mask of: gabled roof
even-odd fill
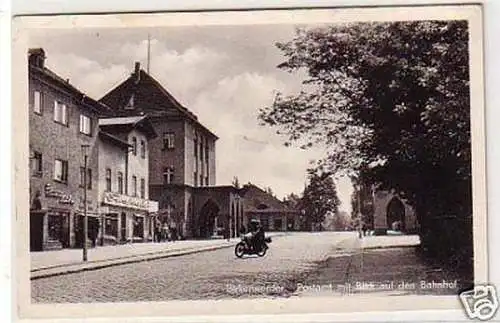
[[[141,111],[151,117],[181,117],[192,122],[216,139],[219,139],[213,132],[200,123],[197,116],[179,103],[158,81],[142,69],[138,69],[136,72],[132,73],[130,77],[103,96],[100,101],[111,107],[115,112],[116,115],[124,116],[131,115],[136,115]],[[127,108],[133,95],[134,108]]]
[[[109,133],[103,131],[99,131],[98,135],[103,141],[107,141],[111,143],[112,144],[124,149],[129,149],[127,148],[132,147],[132,145],[121,139]]]
[[[246,184],[241,188],[240,193],[245,199],[244,207],[246,211],[263,212],[261,213],[274,212],[293,212],[293,209],[288,208],[286,204],[264,190],[257,186],[250,183]]]
[[[38,66],[34,64],[29,63],[29,74],[38,74],[52,82],[59,87],[64,89],[79,99],[82,106],[100,115],[107,115],[113,110],[102,102],[95,100],[87,95],[71,84],[70,85],[69,79],[65,79],[43,65],[44,66]],[[28,50],[28,56],[35,55],[43,55],[43,58],[45,58],[45,51],[41,48],[32,48]]]
[[[105,132],[111,133],[116,132],[131,131],[132,129],[136,129],[145,133],[148,139],[152,139],[157,137],[157,134],[152,124],[148,119],[146,115],[140,116],[119,117],[101,118],[99,120],[99,128]]]
[[[102,126],[109,125],[120,125],[131,124],[135,124],[139,122],[145,118],[145,116],[133,116],[129,117],[115,117],[103,118],[99,119],[99,125],[104,125]]]

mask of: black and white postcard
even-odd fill
[[[95,15],[30,16],[14,18],[13,69],[15,150],[16,260],[17,301],[23,318],[104,318],[235,315],[298,315],[341,313],[347,315],[378,311],[461,310],[464,318],[491,319],[499,305],[496,290],[488,285],[486,189],[483,85],[482,8],[478,5],[307,9]]]

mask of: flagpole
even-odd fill
[[[147,54],[147,72],[149,75],[150,71],[150,34],[148,33]]]

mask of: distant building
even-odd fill
[[[374,216],[373,214],[374,224],[374,229],[376,234],[386,234],[388,230],[399,231],[403,233],[411,233],[415,232],[418,226],[418,222],[414,208],[408,204],[406,200],[394,192],[383,190],[376,190],[373,194]]]
[[[393,190],[383,190],[379,189],[374,185],[372,186],[362,185],[361,192],[359,187],[355,190],[356,198],[360,196],[360,203],[356,201],[353,206],[353,216],[355,219],[361,207],[361,214],[363,222],[367,225],[367,228],[374,231],[376,235],[385,235],[390,230],[405,233],[411,233],[415,232],[418,226],[418,222],[414,208],[407,202],[408,201]]]
[[[90,219],[98,219],[97,193],[98,189],[97,172],[98,166],[96,141],[98,136],[98,114],[106,112],[106,107],[87,96],[64,79],[54,73],[45,66],[45,51],[40,49],[29,49],[29,137],[30,159],[30,250],[44,250],[76,246],[82,242],[83,186],[84,173],[87,173],[87,212]],[[88,165],[85,171],[81,146],[88,145]]]
[[[240,193],[244,200],[243,222],[245,226],[248,226],[249,221],[252,219],[259,219],[265,230],[278,231],[291,231],[300,230],[300,211],[288,207],[286,204],[264,190],[253,184],[250,183],[243,186]]]
[[[237,236],[237,223],[241,217],[241,199],[234,187],[216,187],[215,167],[216,143],[218,137],[203,125],[194,114],[184,107],[157,81],[150,75],[140,68],[140,64],[136,63],[132,75],[106,94],[100,101],[113,108],[113,116],[146,116],[159,136],[149,141],[149,190],[150,198],[159,202],[158,220],[175,229],[181,237]]]
[[[157,202],[149,200],[149,142],[158,136],[146,117],[142,116],[134,117],[116,117],[99,119],[99,173],[98,192],[101,217],[103,224],[99,235],[103,244],[110,244],[139,241],[151,241],[153,237],[153,216],[157,210]]]

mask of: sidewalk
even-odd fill
[[[342,252],[334,253],[314,271],[305,278],[304,285],[313,287],[313,288],[298,290],[297,296],[319,296],[334,295],[339,296],[364,294],[391,295],[456,295],[460,289],[472,283],[471,278],[441,267],[432,260],[421,256],[415,249],[420,243],[419,236],[367,236],[355,241],[351,240],[347,249],[348,253]]]
[[[53,251],[35,252],[30,252],[31,262],[31,279],[41,278],[71,273],[102,268],[129,263],[144,261],[177,256],[232,247],[241,240],[238,238],[233,238],[230,240],[225,239],[207,240],[187,240],[171,242],[163,242],[155,243],[151,242],[109,246],[99,246],[88,249],[88,259],[86,263],[82,261],[83,254],[82,249],[65,249]],[[268,232],[265,236],[274,237],[281,236],[287,234],[284,232]]]
[[[415,247],[420,245],[420,237],[417,235],[400,235],[396,236],[366,236],[361,239],[361,249],[373,249],[390,248],[411,247]]]

